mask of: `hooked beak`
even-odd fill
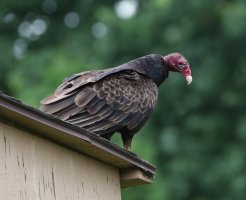
[[[192,82],[192,76],[189,75],[185,77],[186,81],[187,81],[187,85],[191,84]]]
[[[189,65],[188,65],[182,73],[186,80],[187,81],[187,85],[191,84],[192,82],[192,76],[191,71]]]

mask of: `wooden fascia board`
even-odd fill
[[[134,154],[123,149],[97,136],[77,127],[65,122],[50,115],[45,114],[38,110],[23,104],[21,102],[0,93],[0,117],[4,120],[16,126],[20,126],[27,130],[31,130],[34,133],[74,150],[89,156],[120,169],[122,187],[126,187],[143,184],[150,183],[153,179],[155,172],[155,167],[147,162],[139,158]]]

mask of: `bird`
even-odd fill
[[[41,105],[40,110],[48,114],[54,115],[67,122],[80,127],[109,141],[115,132],[120,133],[124,149],[129,151],[131,147],[133,137],[144,125],[149,118],[157,103],[159,86],[165,81],[168,76],[169,72],[177,72],[183,75],[186,80],[188,86],[192,81],[192,75],[189,62],[181,53],[171,53],[165,56],[157,54],[150,54],[133,60],[119,66],[101,70],[86,71],[72,75],[71,77],[65,78],[61,85],[56,89],[54,93],[40,101]]]

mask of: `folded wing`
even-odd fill
[[[41,101],[42,105],[40,109],[45,112],[59,116],[63,119],[73,124],[77,125],[102,136],[108,138],[116,131],[126,130],[130,134],[136,133],[144,124],[149,117],[157,101],[157,87],[154,82],[147,77],[131,70],[127,70],[125,71],[121,71],[114,74],[103,77],[103,71],[86,72],[72,76],[71,78],[66,79],[62,85],[58,87],[54,94]],[[102,78],[98,80],[97,75],[101,76]]]

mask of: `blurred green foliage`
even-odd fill
[[[159,90],[159,100],[158,105],[152,117],[145,127],[134,138],[132,151],[153,163],[157,166],[157,175],[153,184],[136,188],[131,188],[123,190],[123,199],[132,200],[144,199],[193,200],[246,200],[246,88],[246,4],[245,0],[220,0],[216,1],[196,0],[185,1],[179,0],[154,0],[150,1],[124,0],[115,1],[75,0],[66,1],[60,0],[28,0],[20,2],[12,0],[0,0],[0,89],[8,94],[21,99],[26,103],[38,107],[40,99],[49,94],[60,84],[63,78],[80,71],[112,67],[128,61],[137,57],[152,53],[156,53],[164,55],[175,51],[183,53],[189,60],[193,74],[194,83],[187,87],[181,75],[172,73]]]

